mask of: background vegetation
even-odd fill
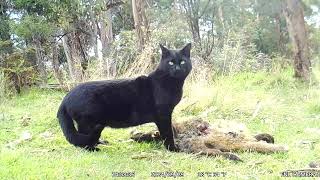
[[[149,178],[152,171],[181,171],[185,173],[185,179],[194,179],[198,172],[227,172],[227,177],[235,179],[262,179],[279,178],[280,172],[286,169],[295,169],[307,167],[310,161],[319,161],[320,147],[319,141],[320,131],[320,93],[318,80],[320,76],[320,1],[316,0],[191,0],[65,0],[0,0],[0,175],[1,179],[20,178],[50,179],[63,178],[92,178],[103,179],[110,178],[115,171],[134,171],[137,178]],[[110,141],[110,145],[102,148],[101,152],[89,153],[68,144],[62,134],[56,119],[56,111],[66,91],[78,83],[91,80],[130,77],[146,74],[153,70],[159,61],[159,42],[170,48],[179,48],[188,42],[192,42],[192,56],[193,70],[184,88],[184,96],[174,113],[174,119],[179,120],[199,116],[211,122],[223,122],[234,121],[245,124],[252,133],[268,132],[274,135],[277,142],[289,145],[290,151],[286,154],[276,154],[268,155],[246,152],[238,154],[245,162],[236,163],[220,158],[201,157],[180,153],[167,152],[160,144],[140,144],[128,141],[130,129],[117,130],[106,128],[103,133],[103,138]],[[151,125],[146,125],[138,128],[149,129]]]

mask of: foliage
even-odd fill
[[[309,36],[310,41],[308,42],[310,42],[311,50],[311,54],[313,58],[314,59],[313,64],[319,64],[320,62],[320,30],[319,28],[317,29],[313,29],[309,30],[313,32],[310,33],[310,38]]]
[[[114,42],[113,45],[112,52],[110,53],[112,58],[117,63],[116,68],[117,66],[117,74],[122,74],[128,70],[129,65],[133,63],[138,53],[138,48],[136,44],[136,37],[133,31],[122,31],[119,35],[119,40]]]
[[[123,0],[124,4],[115,8],[114,8],[113,12],[115,15],[113,18],[113,32],[115,35],[119,35],[122,31],[132,31],[134,28],[134,24],[133,20],[132,9],[131,10],[132,5],[131,0]]]
[[[229,0],[198,0],[192,1],[154,0],[146,1],[144,8],[148,25],[148,40],[143,51],[138,51],[136,45],[137,39],[133,21],[131,0],[118,1],[94,0],[72,0],[68,1],[40,0],[27,1],[21,0],[12,0],[8,6],[8,0],[1,4],[0,22],[4,22],[0,26],[1,37],[0,46],[0,53],[14,53],[18,49],[23,51],[34,46],[34,41],[39,40],[44,57],[42,61],[50,64],[52,55],[51,43],[55,43],[59,46],[58,51],[59,64],[64,67],[68,66],[66,59],[66,50],[62,45],[61,39],[66,35],[79,52],[79,57],[71,57],[72,61],[79,58],[84,68],[81,69],[87,78],[106,78],[109,71],[113,72],[112,76],[129,76],[139,73],[147,73],[153,68],[159,59],[159,51],[158,44],[161,43],[171,48],[177,48],[188,42],[192,42],[192,54],[196,65],[195,72],[200,73],[203,66],[207,67],[206,73],[231,74],[246,71],[268,70],[274,56],[289,58],[291,47],[288,36],[287,26],[282,15],[283,5],[282,1],[246,0],[237,1]],[[305,17],[308,21],[308,28],[313,62],[317,62],[320,44],[318,39],[319,28],[313,19],[320,13],[313,8],[319,4],[318,0],[304,0]],[[107,47],[99,47],[105,34],[102,24],[108,26],[112,25],[112,37],[108,37]],[[267,61],[268,67],[261,66],[260,60],[263,55]],[[112,15],[109,23],[106,13],[109,9]],[[86,69],[85,64],[89,63],[92,69]],[[93,56],[92,50],[100,51]],[[114,70],[108,69],[110,64]],[[99,52],[104,57],[98,57]],[[95,68],[100,72],[94,72]],[[36,57],[31,60],[35,62]],[[47,70],[54,72],[51,68]],[[36,66],[39,64],[31,63]]]
[[[1,21],[0,28],[0,40],[9,40],[10,38],[10,29],[9,25],[10,21],[9,16],[6,12],[8,9],[9,4],[8,3],[6,0],[4,0],[0,2],[0,23]]]
[[[14,92],[12,88],[9,88],[13,86],[10,86],[10,80],[9,82],[5,74],[1,69],[0,72],[0,104],[5,102],[7,98],[13,95],[15,91]]]
[[[255,47],[253,43],[251,43],[249,34],[251,32],[245,32],[249,29],[243,28],[240,32],[230,31],[225,37],[224,43],[222,48],[216,48],[214,54],[217,56],[212,57],[213,62],[215,70],[217,73],[226,75],[250,69],[250,65],[254,60]]]
[[[187,28],[186,24],[182,21],[174,21],[174,19],[179,18],[178,15],[172,12],[171,17],[172,21],[168,21],[165,23],[152,28],[156,28],[152,32],[149,42],[146,44],[146,48],[140,53],[136,44],[136,34],[132,31],[122,31],[117,35],[115,40],[112,45],[110,56],[108,59],[109,62],[115,64],[116,70],[116,76],[134,76],[138,74],[145,74],[153,70],[155,66],[158,62],[160,58],[159,44],[162,44],[168,47],[173,48],[180,48],[190,41],[191,38],[189,33],[179,33],[182,31],[187,32]],[[94,71],[88,70],[92,73],[87,73],[89,74],[93,73],[90,79],[101,79],[102,71],[106,70],[102,69],[99,63],[91,63],[91,68],[99,72],[97,73],[92,72]],[[151,26],[156,26],[154,24]]]
[[[26,60],[23,54],[18,52],[14,52],[4,58],[4,61],[0,69],[3,74],[3,79],[6,79],[5,80],[1,82],[5,83],[1,86],[5,86],[8,87],[12,89],[13,88],[19,93],[20,91],[23,87],[33,85],[37,80],[37,75],[35,70],[33,66],[28,62]]]
[[[15,31],[16,35],[17,35],[31,41],[33,36],[39,37],[43,39],[47,38],[54,30],[54,28],[48,23],[44,17],[32,15],[28,15],[23,17],[20,22],[14,25],[13,29],[15,29]]]
[[[0,56],[4,56],[2,55],[12,53],[13,47],[12,49],[13,43],[11,40],[7,40],[3,41],[0,40]]]

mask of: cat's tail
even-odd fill
[[[58,111],[57,116],[60,125],[64,135],[69,143],[73,144],[73,145],[86,148],[90,148],[94,147],[98,143],[99,139],[101,133],[104,128],[104,126],[99,124],[94,127],[93,131],[89,134],[82,134],[77,131],[75,127],[72,119],[68,113],[66,111],[65,106],[61,105]]]

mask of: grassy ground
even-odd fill
[[[20,95],[0,104],[0,179],[85,179],[89,178],[100,179],[112,179],[112,172],[135,172],[135,179],[153,179],[150,172],[157,172],[176,171],[184,173],[184,179],[193,179],[197,177],[199,172],[227,172],[226,176],[231,179],[279,179],[281,170],[290,169],[306,168],[310,161],[320,159],[320,93],[319,86],[309,86],[295,81],[291,76],[291,69],[282,72],[264,73],[243,73],[229,77],[218,77],[209,85],[196,84],[188,83],[185,87],[185,96],[174,112],[174,119],[179,120],[192,116],[200,116],[211,122],[224,121],[237,121],[245,124],[252,133],[267,132],[274,135],[277,143],[288,145],[290,149],[289,153],[275,154],[261,154],[245,152],[238,154],[245,162],[237,163],[219,157],[215,158],[209,157],[198,157],[194,155],[181,153],[173,153],[166,151],[161,144],[136,143],[128,141],[130,129],[104,129],[102,137],[110,142],[110,146],[101,146],[101,151],[90,153],[74,147],[67,143],[59,127],[56,117],[57,108],[65,93],[56,91],[33,89],[27,90]],[[31,140],[22,141],[8,147],[8,143],[17,140],[25,130],[32,134]],[[257,107],[257,102],[262,106],[255,117],[253,113]],[[147,129],[153,127],[152,125],[146,125],[138,128]],[[313,131],[309,128],[318,128],[318,132]],[[315,75],[320,79],[319,74]]]

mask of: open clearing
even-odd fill
[[[289,153],[273,154],[260,154],[247,152],[237,153],[245,162],[236,163],[219,157],[200,157],[190,154],[167,152],[161,144],[138,143],[129,141],[130,132],[135,128],[123,129],[114,129],[106,128],[103,132],[102,138],[108,140],[110,144],[106,146],[100,146],[101,151],[90,153],[74,147],[67,142],[62,134],[56,118],[56,111],[66,92],[48,90],[30,89],[0,105],[0,179],[85,179],[89,178],[100,179],[110,179],[113,172],[135,172],[135,179],[152,179],[151,172],[184,172],[184,179],[193,179],[198,176],[198,172],[226,172],[226,176],[231,179],[257,179],[276,179],[280,178],[280,172],[287,169],[296,169],[308,167],[309,162],[320,158],[320,92],[319,87],[315,85],[309,86],[296,81],[291,77],[292,71],[291,69],[282,72],[264,73],[243,73],[232,76],[215,78],[209,86],[187,82],[184,97],[174,112],[174,120],[180,120],[192,116],[200,116],[211,122],[222,121],[235,121],[244,123],[253,134],[267,132],[274,135],[277,143],[289,145]],[[15,141],[23,134],[30,133],[32,137],[28,137],[20,142]],[[256,115],[252,115],[257,108],[258,101],[261,107]],[[139,126],[138,129],[149,129],[152,125]],[[319,74],[315,73],[319,80]]]

